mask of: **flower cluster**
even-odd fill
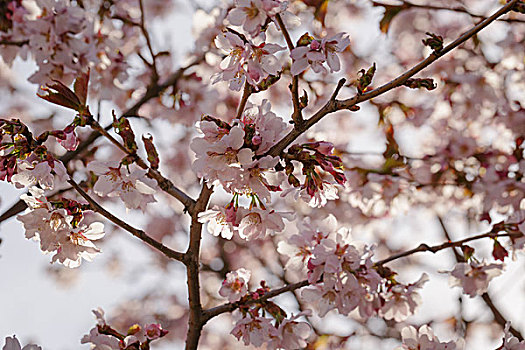
[[[433,331],[428,325],[424,325],[417,329],[413,326],[409,326],[402,329],[401,333],[402,339],[402,346],[396,348],[395,350],[416,350],[420,349],[431,350],[462,350],[464,347],[464,340],[460,339],[456,341],[442,342],[435,336]]]
[[[114,80],[122,82],[127,79],[128,64],[123,58],[122,48],[127,46],[122,44],[129,39],[126,35],[118,35],[119,31],[112,21],[104,19],[98,16],[98,8],[95,3],[84,6],[72,6],[68,0],[51,1],[37,0],[32,6],[26,2],[16,1],[10,1],[11,13],[11,25],[8,31],[0,34],[0,39],[11,42],[20,42],[21,46],[1,46],[2,58],[10,65],[16,56],[26,59],[29,52],[36,62],[38,69],[29,79],[31,82],[41,84],[53,79],[71,82],[78,73],[91,65],[99,73],[97,77],[98,85],[102,85],[106,88],[115,88],[121,84],[114,84]],[[109,98],[112,94],[100,94],[100,98]]]
[[[104,318],[104,311],[100,308],[92,311],[97,319],[97,325],[91,329],[89,333],[83,336],[81,340],[81,344],[90,344],[92,349],[116,350],[131,349],[149,349],[150,342],[165,336],[169,332],[164,330],[160,324],[156,323],[148,324],[143,327],[136,324],[129,328],[125,336],[107,324]]]
[[[264,43],[257,45],[248,40],[230,32],[224,32],[216,37],[215,42],[216,46],[227,55],[221,63],[221,71],[213,76],[213,84],[222,80],[229,81],[229,88],[239,92],[245,81],[252,86],[256,86],[270,76],[277,76],[282,66],[274,54],[279,51],[284,50],[284,47],[276,44]]]
[[[300,74],[310,67],[316,73],[324,73],[328,71],[322,64],[326,62],[332,73],[340,70],[341,64],[337,53],[343,52],[350,44],[350,40],[346,33],[339,33],[332,37],[325,37],[320,40],[315,39],[306,33],[298,40],[298,46],[291,51],[291,55],[293,62],[291,69],[291,74],[296,75]]]
[[[205,116],[198,125],[199,130],[204,136],[193,139],[190,145],[191,149],[196,153],[196,158],[193,164],[193,168],[197,175],[211,181],[219,182],[227,191],[233,194],[232,201],[224,208],[215,207],[200,214],[200,222],[210,222],[207,229],[214,235],[230,239],[236,232],[241,238],[249,240],[263,238],[276,232],[281,232],[284,228],[283,218],[289,218],[288,214],[267,209],[263,201],[270,202],[272,192],[281,191],[279,183],[271,183],[266,175],[273,175],[273,169],[278,162],[278,157],[263,156],[273,143],[281,137],[286,129],[286,124],[270,110],[271,106],[265,99],[260,106],[249,106],[241,120],[234,120],[232,125],[210,116]],[[239,195],[245,195],[252,200],[248,209],[239,205]]]
[[[23,224],[26,232],[26,238],[39,241],[41,250],[45,253],[53,253],[52,262],[56,261],[70,268],[78,267],[81,263],[82,259],[92,261],[93,257],[101,251],[91,242],[104,236],[104,225],[99,222],[94,222],[89,225],[83,224],[83,206],[75,201],[67,200],[51,202],[44,196],[44,191],[32,186],[30,190],[32,195],[23,195],[22,199],[27,203],[29,210],[25,213],[16,217]]]
[[[298,226],[299,233],[292,235],[287,242],[280,242],[278,249],[279,253],[290,256],[287,266],[295,266],[306,265],[310,287],[302,291],[303,300],[315,304],[321,317],[331,310],[336,309],[340,314],[347,315],[357,307],[361,316],[367,318],[376,314],[387,319],[393,319],[398,322],[405,320],[409,316],[414,314],[421,301],[418,291],[429,278],[425,273],[418,282],[406,285],[398,282],[394,279],[394,273],[388,269],[375,267],[371,259],[373,252],[372,248],[359,244],[352,243],[349,231],[344,228],[337,228],[337,220],[331,215],[317,225],[313,225],[309,220]]]
[[[220,236],[226,239],[232,239],[234,234],[245,240],[263,239],[267,236],[283,231],[285,226],[283,219],[291,220],[293,216],[291,213],[283,212],[278,212],[264,208],[253,207],[249,208],[240,207],[235,203],[238,196],[234,196],[234,199],[225,207],[216,206],[199,214],[199,222],[205,223],[208,222],[208,231],[215,236]],[[256,202],[255,197],[252,197],[252,202]]]
[[[261,31],[261,27],[264,26],[268,18],[271,18],[277,14],[286,10],[288,1],[272,0],[235,0],[235,6],[228,14],[227,18],[231,24],[238,26],[242,26],[244,30],[252,36],[256,36]]]
[[[231,332],[238,340],[242,339],[246,346],[251,345],[259,347],[266,343],[267,349],[299,349],[307,345],[306,340],[310,334],[311,328],[309,324],[305,322],[297,321],[302,316],[306,316],[311,315],[309,311],[300,313],[287,319],[287,313],[274,303],[267,300],[258,300],[262,296],[269,291],[264,281],[261,282],[261,287],[254,292],[248,293],[248,284],[251,273],[243,268],[238,270],[228,273],[219,291],[220,295],[228,298],[229,302],[239,302],[241,306],[239,309],[240,316]],[[266,317],[268,314],[272,318]]]
[[[271,105],[266,99],[260,106],[248,108],[244,117],[240,120],[235,120],[230,124],[210,116],[204,116],[197,125],[198,131],[203,135],[192,140],[190,147],[196,154],[196,159],[193,164],[193,168],[197,175],[211,181],[218,181],[231,192],[258,193],[264,198],[269,197],[269,191],[277,191],[279,186],[271,186],[264,177],[264,173],[277,164],[278,158],[268,157],[261,157],[269,148],[275,142],[282,137],[287,128],[283,120],[270,111]]]
[[[52,189],[63,183],[67,180],[67,172],[63,164],[47,151],[47,148],[41,144],[41,140],[34,139],[32,134],[24,124],[18,120],[13,119],[9,121],[5,120],[0,120],[0,139],[2,143],[0,147],[0,179],[5,181],[12,182],[17,188],[28,187],[38,185],[44,189]]]
[[[119,197],[128,209],[136,209],[140,208],[142,211],[146,211],[146,205],[156,201],[153,195],[156,191],[156,182],[146,177],[146,171],[142,169],[136,169],[130,172],[129,168],[123,169],[123,164],[116,162],[101,162],[96,161],[89,163],[87,169],[93,172],[98,178],[92,190],[98,195],[105,197]]]
[[[337,184],[344,185],[347,180],[342,170],[343,164],[340,158],[334,154],[334,147],[332,143],[322,141],[290,146],[285,157],[285,171],[288,178],[288,183],[294,187],[282,193],[283,196],[291,192],[296,188],[300,189],[296,193],[312,207],[323,207],[329,200],[338,199],[337,190],[334,184],[328,181],[319,170],[323,170],[331,175]],[[294,174],[295,167],[292,162],[297,162],[301,164],[302,168],[302,173],[305,178],[303,185]]]

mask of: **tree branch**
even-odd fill
[[[179,261],[185,262],[185,258],[184,254],[173,250],[165,246],[148,235],[143,231],[132,226],[110,213],[99,204],[90,196],[73,180],[69,178],[68,182],[89,204],[92,210],[98,213],[119,227],[124,229],[147,244],[159,251],[169,258]]]
[[[299,87],[298,75],[292,75],[292,81],[291,90],[293,106],[294,110],[292,116],[292,120],[296,125],[300,125],[304,122],[302,114],[302,111],[299,99],[298,89]],[[275,18],[282,32],[290,52],[291,53],[294,48],[294,45],[283,21],[280,14],[276,14]]]
[[[401,6],[406,9],[434,10],[438,11],[442,10],[443,11],[448,11],[461,13],[469,15],[471,17],[481,19],[486,19],[487,17],[482,15],[474,14],[470,12],[465,8],[460,6],[451,7],[431,5],[427,4],[417,4],[406,1],[403,0]],[[502,19],[498,19],[498,21],[502,21],[512,23],[512,22],[525,23],[525,21],[519,19],[507,18]],[[373,6],[387,6],[389,5],[376,1],[372,1]]]
[[[395,254],[387,258],[374,263],[375,268],[395,260],[420,252],[429,251],[434,253],[449,248],[458,247],[467,242],[477,240],[484,238],[505,237],[519,236],[521,233],[511,234],[507,233],[503,234],[499,234],[492,232],[488,232],[453,242],[449,241],[439,245],[431,246],[426,244],[422,244],[416,248],[397,254]],[[286,292],[292,291],[310,285],[307,279],[303,281],[288,285],[271,291],[265,294],[258,299],[246,302],[242,305],[248,305],[271,298]],[[220,314],[227,312],[231,312],[241,306],[240,302],[235,302],[233,303],[228,303],[203,311],[203,317],[206,323],[210,319]]]
[[[194,206],[194,210],[191,212],[192,220],[190,228],[190,240],[188,248],[185,254],[186,259],[188,295],[189,309],[189,313],[188,330],[186,340],[186,350],[196,350],[204,323],[202,308],[200,297],[199,267],[200,263],[200,247],[202,228],[202,224],[198,220],[198,214],[206,209],[210,197],[213,192],[213,187],[208,187],[205,181],[203,181],[201,193]]]
[[[444,55],[462,44],[498,18],[511,10],[519,0],[512,0],[492,15],[474,26],[438,52],[434,51],[425,59],[401,75],[387,83],[377,88],[345,100],[341,100],[329,99],[327,103],[301,125],[295,125],[293,129],[282,139],[269,150],[265,155],[278,156],[287,147],[303,133],[327,115],[340,110],[350,109],[360,103],[371,99],[402,85],[407,80],[427,67]]]

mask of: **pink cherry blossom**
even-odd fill
[[[200,213],[199,214],[199,222],[203,223],[207,223],[207,228],[209,233],[215,236],[220,236],[226,239],[231,239],[234,233],[238,233],[238,226],[240,222],[240,217],[237,213],[237,209],[233,206],[229,206],[228,208],[222,208],[218,206],[214,206],[213,208]]]
[[[393,319],[397,322],[405,321],[408,316],[413,315],[418,307],[422,302],[421,296],[417,292],[417,290],[422,288],[423,286],[429,279],[428,275],[425,272],[418,281],[407,286],[399,285],[394,286],[384,295],[385,303],[379,312],[386,320]]]
[[[103,326],[107,324],[104,318],[104,312],[101,308],[91,311],[94,313],[98,324],[91,329],[89,333],[84,335],[81,340],[81,344],[91,344],[91,349],[108,350],[121,350],[120,341],[115,337],[108,335],[104,334],[100,334],[97,326]]]
[[[278,332],[271,322],[271,319],[263,317],[252,317],[248,316],[240,319],[230,333],[240,340],[242,338],[244,343],[246,346],[251,345],[258,347],[271,340],[272,337],[278,337]]]
[[[248,283],[251,276],[251,272],[243,268],[238,269],[238,270],[227,273],[226,278],[222,283],[222,285],[219,291],[220,295],[228,299],[229,302],[235,302],[240,300],[248,291]]]
[[[268,343],[268,347],[271,349],[303,349],[307,344],[306,340],[310,335],[312,328],[308,323],[299,321],[296,320],[302,316],[307,316],[311,315],[310,309],[289,318],[285,318],[279,325],[277,332],[277,336]]]
[[[156,191],[156,182],[146,177],[146,171],[142,169],[136,169],[132,171],[124,170],[117,162],[101,162],[95,161],[88,164],[88,169],[94,172],[99,177],[93,189],[94,192],[100,196],[119,197],[128,209],[136,209],[140,208],[142,211],[146,211],[146,205],[156,201],[153,195]]]
[[[65,183],[68,178],[66,170],[62,162],[52,159],[42,161],[37,160],[33,160],[34,156],[29,158],[17,164],[17,173],[12,176],[11,181],[19,188],[32,186],[37,184],[46,189],[52,189],[61,184]]]
[[[39,346],[34,344],[29,344],[22,347],[15,335],[11,336],[13,337],[6,337],[5,340],[5,344],[2,350],[41,350],[43,349]]]
[[[283,11],[286,10],[287,5],[287,1],[271,0],[235,0],[235,6],[229,13],[227,18],[232,25],[242,26],[244,30],[253,36],[257,35],[260,31],[260,27],[264,24],[267,18]]]
[[[464,293],[472,297],[485,293],[488,289],[489,283],[494,277],[498,276],[503,272],[504,264],[498,264],[483,262],[479,263],[473,262],[468,263],[457,263],[453,270],[448,272],[450,276],[449,283],[452,286],[462,286]]]
[[[444,342],[440,342],[438,338],[434,334],[432,329],[425,324],[416,330],[413,326],[409,326],[402,329],[401,333],[403,342],[402,346],[396,348],[396,350],[444,350],[448,349],[453,350],[462,350],[465,342],[461,339],[457,341]]]
[[[320,41],[312,38],[311,42],[305,46],[299,46],[292,50],[291,55],[293,62],[291,69],[292,75],[297,75],[303,72],[309,67],[313,69],[315,73],[322,73],[326,72],[326,68],[322,64],[326,62],[332,73],[340,70],[341,66],[337,53],[343,52],[350,44],[350,40],[345,33],[340,33],[330,38],[325,37]]]
[[[258,84],[270,75],[277,75],[282,66],[274,55],[278,51],[284,50],[284,47],[276,44],[263,43],[256,45],[250,42],[245,42],[238,36],[228,31],[218,35],[215,41],[217,47],[228,56],[220,64],[221,72],[216,74],[213,78],[213,84],[222,80],[229,81],[229,86],[231,90],[239,91],[245,81],[254,86]]]
[[[520,342],[518,338],[514,337],[510,331],[511,324],[510,322],[506,322],[504,330],[503,343],[498,349],[499,350],[525,350],[525,341]]]

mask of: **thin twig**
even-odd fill
[[[396,78],[385,84],[377,88],[345,100],[330,100],[313,115],[300,125],[295,125],[293,129],[264,155],[279,156],[283,150],[287,147],[302,134],[327,115],[334,112],[351,108],[362,102],[372,99],[397,87],[402,86],[404,82],[430,65],[444,55],[459,46],[479,32],[499,17],[510,11],[519,0],[512,0],[492,15],[474,26],[442,49],[431,53],[428,57]]]
[[[90,196],[73,180],[69,178],[68,182],[89,204],[92,210],[98,213],[119,227],[124,229],[147,244],[159,251],[169,258],[179,261],[184,262],[185,258],[184,254],[173,250],[165,246],[148,235],[143,231],[132,226],[110,213],[99,204]]]
[[[485,19],[488,17],[481,15],[472,13],[465,8],[460,6],[454,7],[439,6],[426,4],[416,4],[406,1],[402,1],[402,7],[406,9],[434,10],[439,11],[448,11],[461,13],[469,15],[471,17],[481,19]],[[512,23],[512,22],[525,23],[525,21],[519,19],[507,18],[501,18],[496,20],[501,21]],[[371,1],[374,6],[388,6],[390,5],[376,1]]]
[[[302,110],[299,99],[299,92],[298,94],[299,84],[298,75],[292,75],[292,82],[291,89],[292,99],[294,110],[292,116],[292,120],[296,125],[300,125],[304,122],[302,114]],[[276,13],[275,18],[282,32],[290,52],[291,53],[294,48],[294,45],[283,21],[280,15]]]
[[[144,7],[143,0],[139,0],[140,12],[140,26],[139,26],[145,38],[148,49],[150,54],[152,58],[151,67],[153,71],[152,82],[152,83],[156,83],[157,82],[159,77],[156,62],[156,55],[154,52],[151,41],[149,33],[146,28],[145,21],[145,12]]]
[[[29,43],[29,40],[17,41],[4,40],[0,40],[0,45],[9,46],[18,46],[20,47]]]

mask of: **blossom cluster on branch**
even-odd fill
[[[269,349],[353,349],[362,338],[373,338],[375,345],[394,338],[399,350],[466,348],[475,337],[478,320],[463,309],[464,300],[480,297],[504,333],[492,339],[499,349],[525,350],[523,335],[504,316],[491,297],[491,285],[503,280],[504,270],[522,257],[525,246],[525,103],[523,96],[523,0],[508,0],[495,9],[489,1],[461,0],[461,6],[447,4],[296,0],[231,0],[205,5],[156,0],[8,0],[0,4],[0,90],[13,97],[0,112],[0,179],[25,192],[0,220],[16,215],[27,239],[35,241],[51,261],[72,269],[96,258],[118,230],[124,230],[158,253],[151,268],[171,281],[171,264],[185,267],[186,281],[170,291],[162,279],[136,300],[121,300],[114,317],[107,320],[102,309],[93,310],[97,324],[79,340],[94,350],[147,350],[162,342],[183,342],[187,350],[250,347]],[[432,314],[425,325],[414,320],[440,274],[448,275],[451,290],[466,296],[446,322]],[[172,10],[187,10],[194,6],[194,43],[181,65],[179,49],[160,39],[161,28],[172,25]],[[35,62],[28,80],[54,114],[43,119],[18,99],[27,98],[13,75],[21,61]],[[427,215],[435,216],[442,232],[437,244],[427,221],[411,239],[396,226],[404,216],[403,231],[409,231]],[[454,258],[443,270],[421,262],[422,256],[449,251]],[[35,344],[23,346],[15,336],[7,337],[3,350],[40,350]],[[337,317],[350,332],[344,335],[329,330],[332,317]],[[443,325],[456,340],[443,341]],[[224,319],[231,323],[228,333],[218,323]],[[418,274],[410,281],[408,273],[416,265]],[[470,234],[457,237],[463,223]],[[485,36],[485,27],[500,28]],[[98,258],[93,264],[110,264]]]

